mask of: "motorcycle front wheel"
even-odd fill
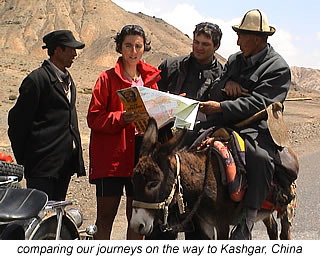
[[[42,221],[37,225],[34,230],[36,230],[35,232],[31,234],[31,236],[26,239],[37,240],[54,240],[56,239],[57,219],[56,215],[53,216]],[[79,235],[77,229],[72,222],[68,218],[64,216],[63,219],[62,223],[60,236],[60,240],[70,240],[79,239]]]

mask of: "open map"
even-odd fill
[[[192,130],[196,121],[199,105],[199,101],[194,100],[180,96],[156,90],[144,87],[132,87],[120,90],[119,89],[118,94],[123,104],[126,111],[134,111],[138,112],[140,116],[134,123],[138,132],[144,132],[148,122],[149,117],[153,117],[157,122],[159,128],[174,120],[174,127],[179,128],[185,128]]]

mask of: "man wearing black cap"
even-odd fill
[[[79,176],[84,176],[85,172],[82,151],[76,108],[76,90],[75,85],[69,73],[66,68],[71,67],[74,59],[77,55],[76,49],[82,49],[85,45],[75,39],[71,31],[67,30],[58,30],[49,33],[43,37],[43,41],[46,45],[41,48],[48,49],[49,59],[44,61],[41,67],[30,73],[23,81],[19,90],[20,94],[14,107],[9,111],[8,120],[9,127],[8,132],[12,147],[17,163],[24,166],[24,172],[28,188],[33,188],[41,190],[47,193],[50,200],[65,200],[66,194],[71,177],[75,172]]]
[[[254,9],[247,12],[244,16],[240,24],[232,27],[237,33],[238,37],[237,43],[241,51],[230,56],[226,65],[226,69],[224,73],[212,89],[211,95],[212,101],[204,102],[200,103],[200,110],[206,114],[219,116],[225,126],[229,125],[233,125],[246,119],[254,115],[258,112],[266,108],[271,104],[275,102],[279,102],[283,103],[289,90],[291,79],[290,68],[283,58],[267,42],[267,38],[275,33],[275,28],[269,25],[265,14],[260,9]],[[233,239],[250,239],[252,230],[257,213],[269,193],[275,168],[273,159],[278,148],[269,131],[266,118],[251,123],[244,128],[240,129],[240,133],[245,140],[246,150],[246,162],[248,185],[244,199],[245,212],[243,217],[230,237]]]

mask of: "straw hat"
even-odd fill
[[[274,34],[276,30],[273,26],[269,26],[266,14],[264,14],[261,10],[257,9],[253,9],[253,10],[248,11],[244,16],[240,24],[238,25],[232,26],[233,30],[240,33],[249,33],[265,35],[270,36]]]

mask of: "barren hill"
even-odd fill
[[[76,37],[86,44],[86,48],[79,53],[78,62],[81,69],[83,65],[91,68],[95,66],[112,67],[119,55],[115,51],[113,36],[126,24],[140,24],[144,29],[148,38],[152,43],[152,50],[143,56],[146,61],[156,66],[165,58],[189,53],[191,49],[191,39],[187,36],[160,18],[148,16],[141,13],[129,13],[109,0],[5,0],[0,0],[0,56],[24,58],[24,63],[46,59],[46,52],[41,49],[43,36],[50,31],[57,29],[71,29]],[[311,91],[320,89],[320,70],[292,67],[292,80],[294,89]],[[219,60],[224,63],[225,59],[218,55]]]
[[[292,82],[292,87],[297,88],[297,90],[301,90],[302,89],[308,92],[316,91],[320,91],[320,70],[313,69],[309,68],[295,67],[296,66],[292,67],[291,66]]]
[[[109,67],[113,66],[118,55],[115,51],[113,38],[118,31],[126,24],[140,24],[144,29],[148,38],[152,43],[152,51],[144,55],[145,60],[157,66],[166,57],[185,54],[190,52],[191,40],[181,32],[161,19],[145,15],[141,13],[136,14],[127,12],[109,0],[24,0],[0,0],[0,54],[15,54],[42,57],[46,57],[46,53],[41,48],[42,44],[42,37],[47,33],[56,29],[69,29],[74,32],[76,38],[84,42],[87,46],[79,56],[79,60],[84,60],[95,65],[99,65]]]

